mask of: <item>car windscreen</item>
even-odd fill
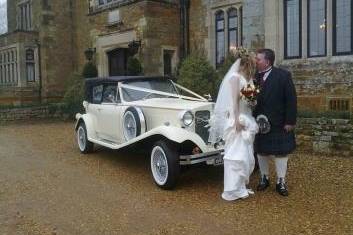
[[[167,80],[158,80],[136,81],[127,81],[123,83],[123,85],[127,85],[127,87],[122,86],[122,91],[123,99],[128,102],[133,101],[146,99],[157,98],[167,98],[169,93],[170,94],[176,95],[178,94],[175,87],[171,81],[166,79]]]

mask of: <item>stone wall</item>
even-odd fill
[[[340,119],[314,118],[298,118],[297,129],[296,133],[297,139],[298,149],[306,151],[312,151],[320,153],[329,154],[340,155],[348,157],[353,157],[353,124],[352,120]]]
[[[205,40],[209,39],[208,31],[208,27],[206,26],[207,22],[207,4],[210,4],[204,0],[192,0],[191,2],[190,0],[189,19],[189,40],[191,53],[195,50],[204,50],[206,49]]]
[[[75,69],[80,71],[86,61],[84,57],[84,50],[90,47],[97,47],[98,41],[107,37],[116,35],[117,37],[131,31],[134,36],[131,40],[137,40],[141,41],[141,45],[138,56],[143,65],[145,74],[150,75],[160,74],[163,70],[163,57],[162,48],[171,48],[177,50],[179,46],[179,32],[180,28],[179,9],[177,5],[154,1],[139,1],[119,7],[110,8],[97,12],[87,14],[89,8],[88,1],[75,1],[74,6],[74,43],[76,50],[76,54]],[[100,62],[106,60],[106,52],[113,49],[123,47],[127,47],[127,43],[116,40],[110,43],[112,45],[107,45],[100,51],[98,47],[94,58],[98,66],[106,67],[109,65]],[[109,26],[108,17],[110,11],[118,11],[120,16],[121,24],[113,26]]]
[[[37,106],[33,107],[24,107],[18,108],[0,109],[0,123],[15,121],[25,120],[44,119],[49,119],[58,118],[67,119],[68,115],[64,114],[60,109],[56,108],[56,106]]]
[[[17,21],[18,9],[16,5],[24,1],[18,0],[8,1],[8,18],[9,24],[8,33],[0,37],[0,47],[5,47],[14,44],[18,51],[18,56],[17,60],[19,73],[18,83],[17,87],[21,87],[14,97],[2,96],[0,93],[0,103],[7,104],[22,104],[26,102],[36,102],[41,97],[44,102],[60,100],[64,93],[66,80],[69,78],[73,71],[73,60],[75,52],[73,45],[73,33],[72,0],[49,1],[45,0],[41,1],[31,1],[32,11],[32,26],[29,31],[17,30]],[[27,82],[26,73],[26,49],[34,49],[35,73],[35,82]],[[13,88],[9,88],[10,92],[6,91],[5,95],[10,94]],[[29,90],[32,90],[32,95],[27,94]],[[26,94],[19,92],[22,89]],[[8,90],[5,86],[2,90]]]
[[[180,23],[179,8],[176,6],[161,5],[160,3],[150,2],[146,2],[144,19],[146,20],[146,24],[138,25],[141,31],[140,36],[143,41],[140,53],[144,67],[145,75],[163,75],[163,58],[162,49],[169,49],[167,48],[175,49],[175,58],[177,58],[178,50],[180,42]]]
[[[353,111],[353,104],[352,100],[353,96],[352,92],[353,88],[353,61],[348,61],[343,58],[337,58],[333,59],[328,59],[314,60],[306,59],[308,60],[292,61],[288,61],[282,62],[280,66],[284,67],[291,71],[296,88],[298,97],[298,107],[300,110],[321,111],[329,111],[329,100],[337,98],[344,98],[349,100],[349,108],[347,111]]]
[[[73,27],[72,4],[72,0],[63,0],[59,1],[33,1],[33,8],[35,23],[35,30],[39,31],[39,35],[41,58],[42,93],[44,100],[48,102],[53,101],[59,101],[64,94],[66,81],[68,80],[73,71],[73,64],[74,56],[76,51],[73,45]]]
[[[247,48],[251,48],[255,49],[264,47],[265,43],[265,35],[264,18],[265,20],[264,13],[264,7],[265,1],[253,0],[243,1],[243,46]]]
[[[16,11],[17,1],[11,0],[9,1],[7,1],[7,14],[8,32],[12,32],[12,31],[16,30],[17,26],[17,16]]]

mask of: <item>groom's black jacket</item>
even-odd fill
[[[291,125],[296,125],[297,105],[296,93],[290,72],[279,68],[273,67],[262,87],[259,95],[257,99],[257,105],[253,113],[256,118],[259,114],[263,114],[267,116],[271,125],[271,131],[267,134],[257,134],[255,142],[255,148],[258,153],[263,154],[268,154],[281,155],[291,153],[295,148],[295,140],[293,132],[287,133],[284,130],[284,125],[288,124]]]

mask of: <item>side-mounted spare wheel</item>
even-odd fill
[[[128,141],[140,135],[141,134],[146,132],[146,126],[145,119],[144,115],[142,111],[139,107],[131,107],[127,108],[123,116],[123,133],[126,141]]]
[[[152,176],[156,185],[163,189],[170,189],[174,188],[177,182],[180,173],[179,156],[176,145],[172,143],[166,141],[160,140],[155,143],[152,149],[150,159]]]
[[[84,121],[81,121],[79,124],[76,132],[78,145],[81,153],[85,154],[93,151],[94,144],[88,140],[87,135],[87,130]]]

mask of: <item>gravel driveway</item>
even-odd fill
[[[220,197],[222,189],[223,171],[222,167],[199,167],[189,169],[183,173],[175,191],[162,191],[154,185],[148,169],[149,162],[145,155],[120,151],[112,151],[102,148],[89,155],[81,155],[76,147],[72,122],[40,122],[9,124],[0,126],[0,234],[180,234],[353,234],[353,157],[347,158],[336,156],[321,156],[308,153],[297,153],[291,157],[289,164],[289,197],[285,198],[275,194],[273,183],[270,190],[256,194],[245,200],[233,202],[225,202]],[[255,188],[259,177],[255,174],[251,180],[250,187]]]

